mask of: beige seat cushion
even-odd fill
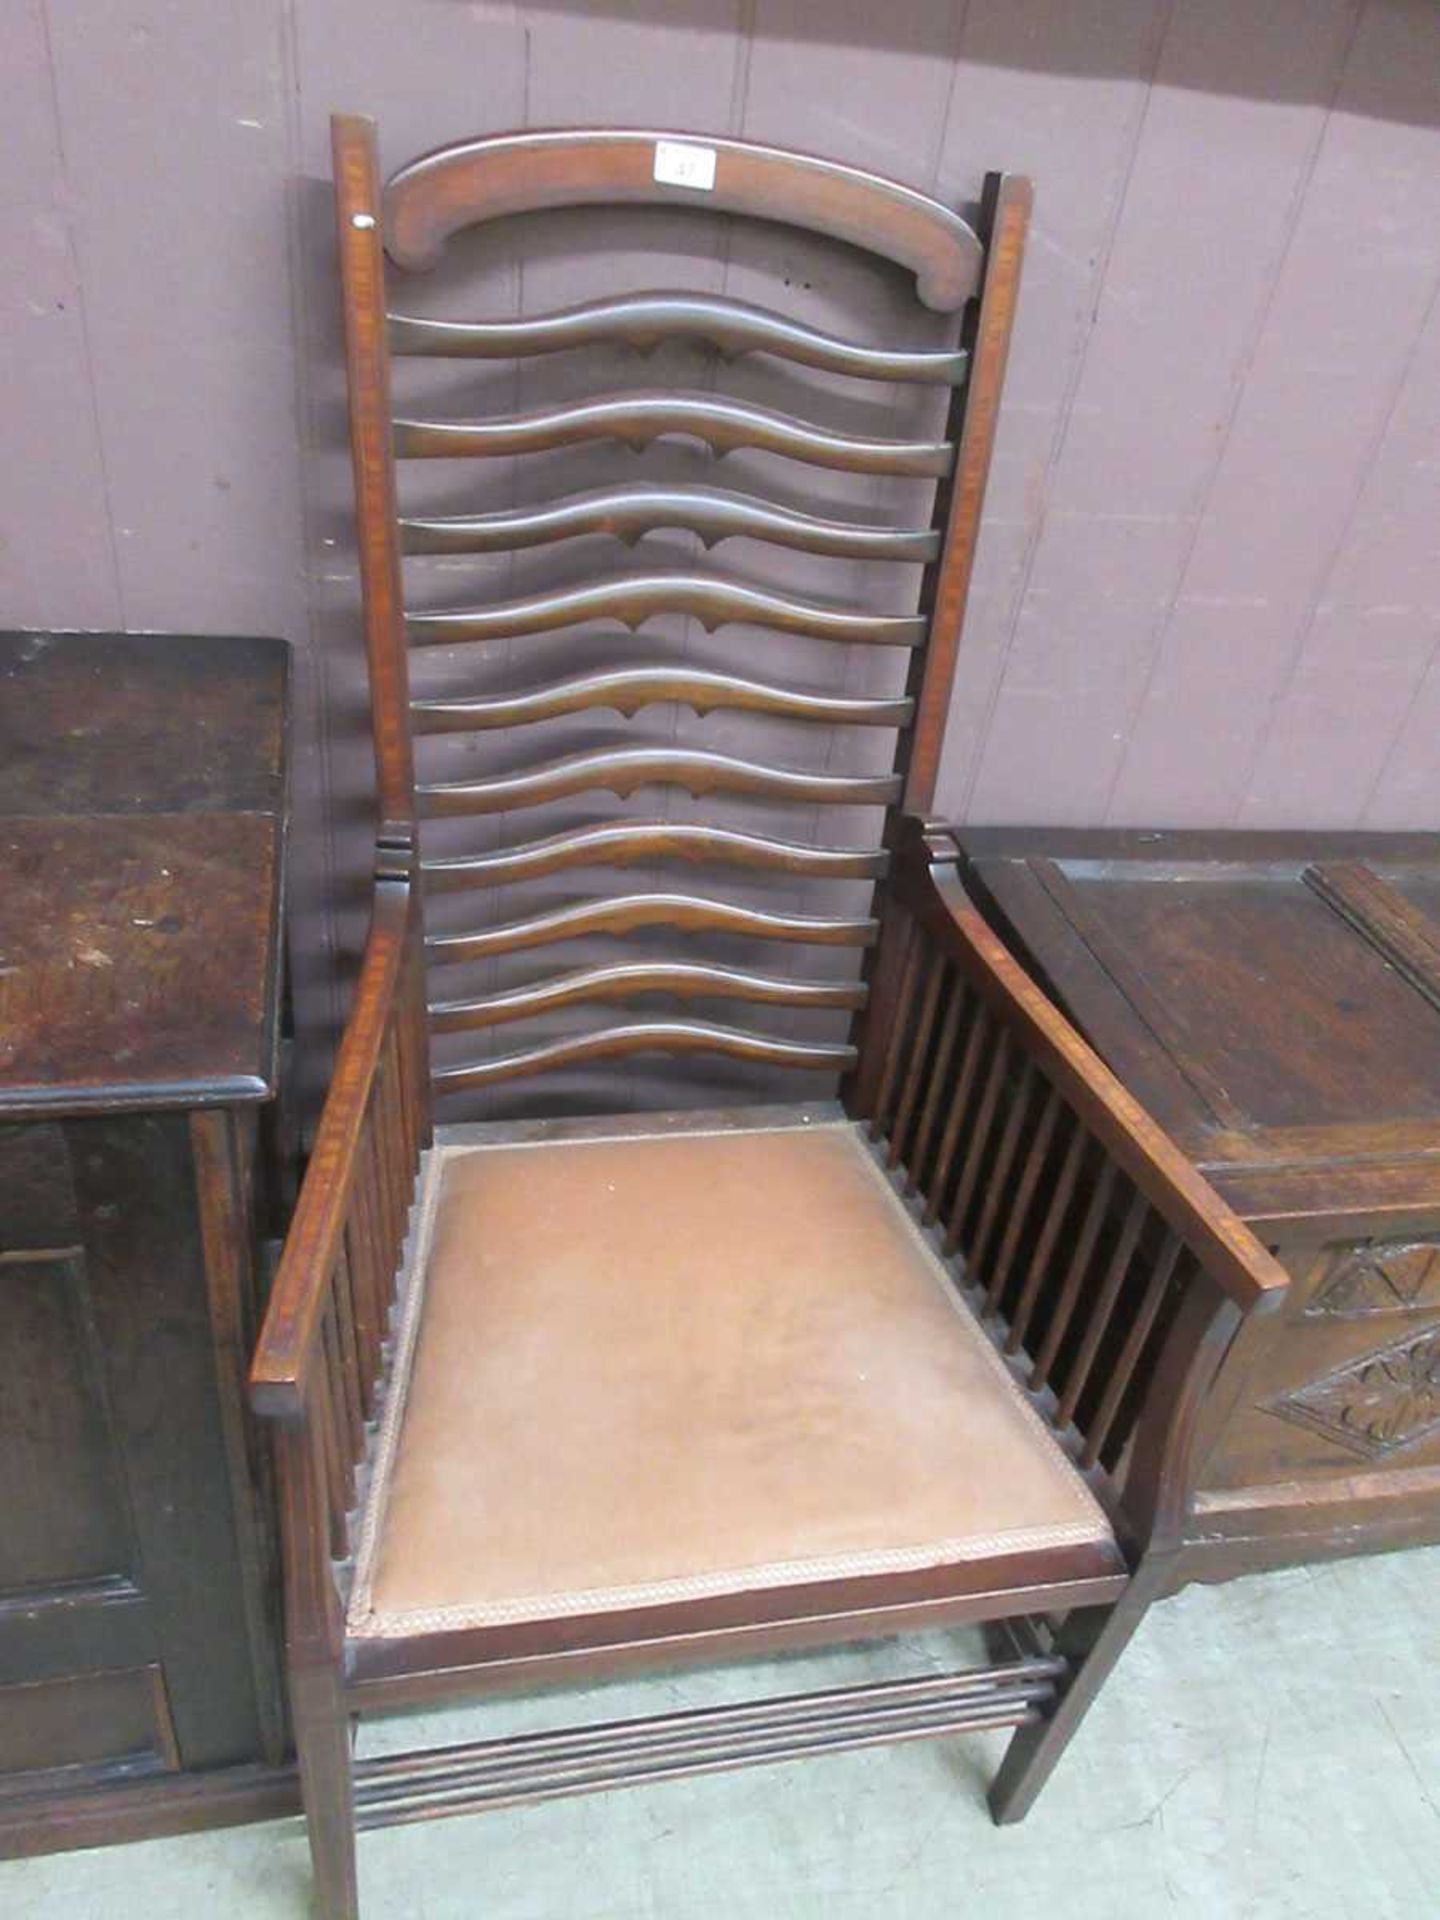
[[[725,1132],[665,1131],[548,1143],[436,1148],[426,1168],[401,1345],[362,1533],[348,1626],[355,1636],[389,1636],[569,1616],[1094,1543],[1099,1573],[1119,1568],[1102,1512],[952,1291],[945,1270],[856,1131],[846,1122]]]

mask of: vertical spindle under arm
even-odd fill
[[[413,1036],[424,1003],[417,900],[408,877],[389,877],[377,883],[372,923],[351,1011],[253,1360],[249,1385],[256,1410],[277,1422],[276,1452],[287,1563],[287,1636],[293,1675],[310,1664],[320,1671],[340,1632],[332,1564],[347,1553],[349,1515],[384,1356],[390,1307],[420,1152],[430,1134],[422,1081],[407,1071],[405,1036]]]
[[[911,820],[895,852],[890,912],[906,934],[900,1016],[891,1027],[873,1107],[860,1109],[928,1221],[939,1220],[971,1303],[1078,1465],[1105,1475],[1118,1528],[1135,1554],[1168,1551],[1179,1540],[1193,1487],[1199,1416],[1213,1375],[1244,1316],[1276,1307],[1288,1282],[1284,1271],[1021,968],[968,899],[959,881],[954,841]],[[934,1048],[934,1005],[915,1008],[916,982],[943,974],[976,1006],[966,1046]],[[933,1171],[909,1153],[917,1100],[928,1136],[941,1107],[946,1115]]]

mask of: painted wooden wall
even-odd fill
[[[0,623],[283,633],[301,653],[298,876],[302,905],[359,891],[354,857],[366,821],[353,557],[349,545],[326,179],[328,111],[339,105],[378,116],[387,167],[440,140],[486,130],[585,121],[687,126],[811,147],[965,201],[988,166],[1033,173],[1037,221],[940,798],[943,810],[974,820],[1432,826],[1440,816],[1440,8],[1431,0],[735,0],[254,0],[239,8],[161,0],[12,0],[3,21],[0,340]],[[313,993],[329,976],[326,923],[303,919],[302,976]]]

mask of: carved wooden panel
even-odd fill
[[[1309,1317],[1350,1319],[1397,1311],[1412,1311],[1440,1303],[1440,1247],[1430,1241],[1403,1243],[1377,1243],[1344,1251],[1320,1282],[1303,1310]]]
[[[1237,1353],[1211,1414],[1215,1439],[1204,1469],[1204,1486],[1215,1493],[1300,1483],[1317,1491],[1387,1462],[1407,1468],[1440,1468],[1440,1242],[1420,1238],[1394,1241],[1305,1243],[1281,1250],[1293,1278],[1293,1298],[1279,1317],[1251,1328],[1243,1353]]]
[[[1312,1430],[1366,1460],[1379,1461],[1440,1432],[1440,1324],[1435,1324],[1354,1361],[1299,1390],[1269,1402],[1269,1411]]]

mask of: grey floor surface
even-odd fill
[[[918,1744],[364,1835],[359,1846],[365,1920],[855,1920],[979,1916],[1044,1920],[1232,1920],[1440,1920],[1440,1549],[1282,1573],[1188,1593],[1154,1610],[1027,1825],[1001,1833],[988,1824],[981,1793],[1006,1736]],[[7,1920],[194,1920],[195,1915],[300,1920],[308,1913],[306,1844],[297,1821],[0,1865],[0,1914]],[[953,1647],[934,1635],[895,1652],[773,1662],[774,1691],[953,1659]],[[725,1696],[734,1678],[697,1678],[596,1691],[596,1716]],[[415,1744],[414,1725],[385,1725],[386,1744]],[[478,1730],[469,1716],[447,1716],[442,1737]],[[550,1702],[537,1702],[524,1724],[556,1718]]]

